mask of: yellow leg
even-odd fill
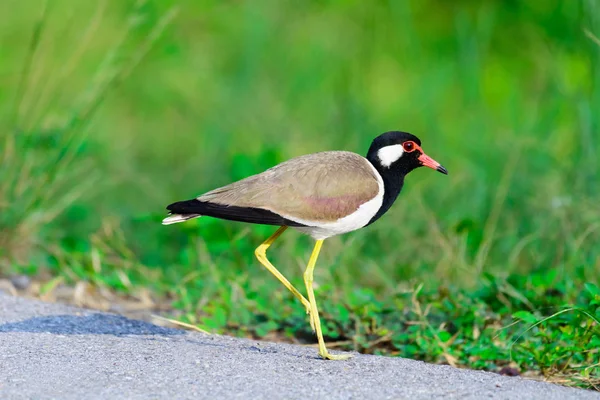
[[[316,262],[322,246],[323,240],[317,240],[310,258],[304,275],[304,279],[307,291],[311,309],[310,313],[311,315],[311,321],[314,325],[313,331],[316,327],[316,331],[319,347],[319,354],[322,358],[332,360],[345,360],[351,357],[351,355],[333,355],[328,352],[325,345],[321,329],[318,310],[313,288],[313,274]]]
[[[289,290],[302,302],[306,309],[306,313],[310,315],[311,307],[309,302],[269,261],[266,256],[266,251],[271,245],[287,228],[287,226],[282,226],[270,237],[258,247],[255,249],[255,255],[260,263],[270,272]],[[310,322],[313,332],[315,329],[313,319],[311,317]]]

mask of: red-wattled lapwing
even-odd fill
[[[206,216],[242,222],[281,226],[278,230],[255,250],[256,258],[291,291],[304,305],[309,316],[311,326],[317,335],[320,356],[326,359],[348,359],[349,355],[332,355],[327,351],[322,334],[317,306],[313,289],[313,272],[323,241],[330,237],[360,229],[376,221],[390,208],[402,189],[405,176],[414,169],[424,165],[447,175],[447,170],[423,152],[420,140],[415,136],[405,132],[393,131],[382,134],[373,141],[365,158],[353,152],[341,151],[327,151],[297,157],[277,165],[263,172],[211,191],[194,199],[174,203],[168,206],[169,216],[161,222],[166,225],[181,222],[202,216]],[[266,250],[289,226],[313,237],[316,242],[304,274],[308,300],[270,263],[266,256]]]

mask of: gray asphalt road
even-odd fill
[[[0,398],[5,399],[257,399],[438,399],[600,399],[600,393],[566,388],[560,386],[483,372],[464,370],[398,358],[358,355],[346,362],[325,361],[317,358],[315,349],[291,345],[266,343],[169,329],[115,315],[12,297],[0,292]]]

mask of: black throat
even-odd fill
[[[368,154],[367,159],[374,167],[380,175],[383,181],[384,192],[383,201],[381,207],[369,222],[367,226],[371,224],[377,220],[388,211],[397,198],[401,191],[404,183],[404,179],[407,172],[403,171],[402,166],[393,164],[388,169],[380,164],[378,159],[374,159],[371,157],[378,157],[375,155]]]

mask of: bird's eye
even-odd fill
[[[415,149],[415,145],[414,142],[410,141],[408,141],[403,143],[403,147],[406,152],[411,152]]]

